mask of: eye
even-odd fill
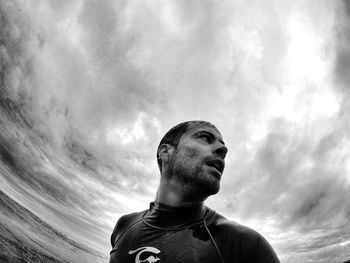
[[[199,138],[204,141],[208,143],[210,143],[212,138],[213,137],[209,135],[211,134],[204,133],[200,133],[198,136],[198,138]]]

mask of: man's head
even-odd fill
[[[227,148],[224,144],[221,134],[215,126],[208,122],[202,121],[190,121],[179,124],[168,131],[161,141],[158,147],[157,156],[158,163],[162,176],[180,183],[183,187],[187,187],[192,190],[202,190],[204,195],[209,195],[214,194],[219,190],[221,177],[224,167],[224,159],[227,152]]]

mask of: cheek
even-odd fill
[[[202,158],[200,154],[197,150],[193,149],[188,149],[188,150],[184,152],[182,156],[183,158],[182,160],[187,163],[193,166],[199,165],[202,161]]]
[[[187,152],[183,159],[185,165],[190,169],[197,172],[195,173],[197,173],[203,169],[203,159],[201,155],[198,151],[192,150],[191,150]]]
[[[193,149],[184,149],[184,150],[177,152],[175,157],[177,162],[183,166],[193,166],[193,165],[201,160],[198,151],[197,151]]]
[[[189,149],[186,151],[186,155],[187,157],[195,159],[196,157],[196,160],[199,156],[198,150],[197,152],[195,149]]]

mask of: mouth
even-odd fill
[[[221,159],[214,159],[209,161],[208,160],[207,165],[214,168],[221,174],[222,174],[225,166],[225,162]]]

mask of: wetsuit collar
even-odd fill
[[[151,203],[149,211],[145,214],[144,219],[145,222],[153,226],[161,228],[178,228],[183,226],[190,225],[196,222],[201,220],[204,216],[205,212],[205,207],[202,203],[198,204],[188,207],[173,207],[156,201]]]

